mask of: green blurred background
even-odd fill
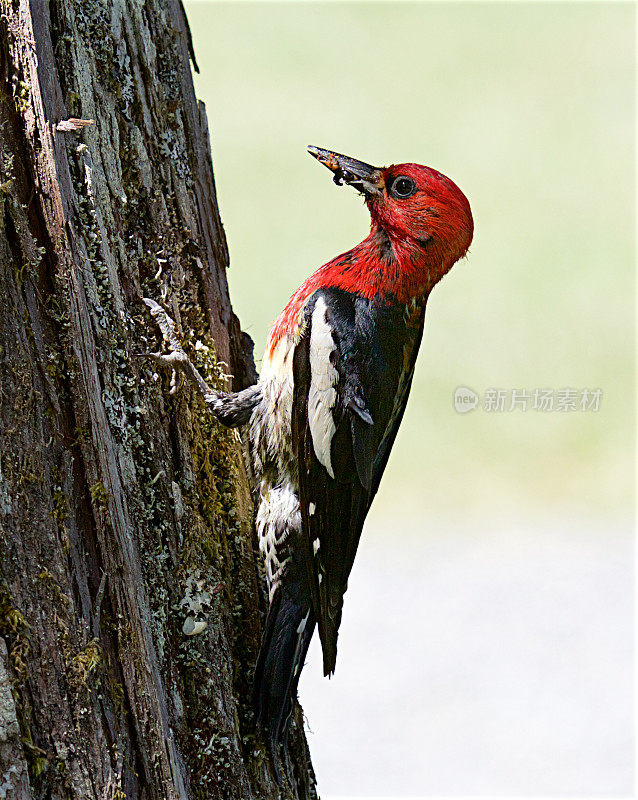
[[[633,140],[633,7],[623,3],[197,3],[187,4],[200,70],[195,86],[209,113],[216,182],[231,255],[230,287],[233,303],[261,358],[268,327],[305,275],[367,235],[368,213],[355,192],[335,189],[327,172],[305,153],[307,143],[327,147],[378,164],[413,160],[436,167],[456,180],[472,202],[476,233],[468,259],[458,264],[432,295],[414,391],[377,504],[425,504],[430,511],[489,509],[530,513],[557,505],[603,516],[629,514],[633,503],[634,187]],[[459,384],[483,394],[485,388],[603,388],[600,413],[455,413],[451,397]]]
[[[469,197],[475,220],[475,239],[467,259],[457,264],[429,299],[425,334],[409,406],[369,522],[370,552],[404,548],[408,562],[418,554],[414,540],[438,547],[436,536],[468,536],[493,543],[495,575],[451,574],[450,581],[478,581],[485,592],[506,571],[537,596],[550,569],[538,564],[529,578],[524,564],[534,562],[534,543],[542,540],[550,566],[572,560],[580,576],[571,595],[555,602],[583,610],[589,601],[607,610],[598,633],[617,625],[613,643],[582,627],[583,641],[605,660],[573,706],[618,707],[618,717],[588,721],[593,737],[556,766],[556,782],[535,782],[514,758],[511,779],[502,780],[504,767],[477,773],[467,784],[440,776],[410,783],[405,792],[527,792],[602,794],[627,787],[628,761],[603,761],[599,742],[603,730],[616,756],[627,744],[629,698],[599,694],[611,682],[630,691],[630,656],[622,641],[630,635],[631,537],[634,503],[634,244],[634,67],[635,5],[628,3],[383,2],[374,3],[252,3],[186,2],[200,71],[194,83],[208,110],[217,190],[231,255],[230,288],[234,308],[255,342],[259,364],[268,328],[293,291],[311,271],[366,236],[369,216],[353,190],[335,188],[328,173],[304,152],[308,143],[330,148],[378,165],[411,160],[431,165],[452,177]],[[455,412],[452,397],[457,386],[469,386],[483,397],[485,389],[600,388],[603,394],[599,412]],[[364,793],[366,766],[354,783],[339,777],[338,755],[320,752],[319,776],[332,791]],[[362,555],[352,579],[372,582],[381,564]],[[565,647],[564,632],[545,630],[538,641],[548,654]],[[569,578],[560,573],[537,616],[558,614],[550,593],[564,591]],[[538,747],[546,746],[550,718],[538,722]],[[585,658],[573,642],[566,647],[579,671]],[[587,772],[588,746],[602,765],[594,775]],[[344,614],[357,616],[353,582]],[[341,696],[328,685],[319,707]],[[448,564],[451,554],[430,552],[422,555]],[[496,712],[488,706],[476,709],[477,720]],[[515,585],[501,602],[517,603]],[[505,552],[498,547],[515,539],[516,549]],[[343,627],[340,674],[347,646]],[[520,715],[534,713],[532,696]],[[468,616],[457,635],[467,638]],[[571,617],[563,622],[571,630],[579,623]],[[468,608],[477,597],[467,588]],[[336,735],[327,725],[321,737]]]

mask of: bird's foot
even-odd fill
[[[168,353],[154,352],[145,355],[163,368],[172,369],[170,394],[176,393],[179,387],[178,373],[184,374],[198,389],[208,408],[213,407],[220,397],[208,384],[186,354],[177,335],[175,322],[157,302],[149,298],[143,298],[143,302],[146,304],[157,323],[169,352]]]
[[[184,374],[197,388],[205,403],[208,410],[220,424],[230,428],[236,428],[247,423],[253,410],[261,398],[261,390],[258,383],[237,392],[217,392],[210,387],[186,354],[177,336],[175,323],[165,310],[152,299],[143,298],[144,302],[149,308],[161,331],[169,353],[150,353],[146,355],[160,366],[172,370],[170,393],[175,393],[179,387],[178,373]]]

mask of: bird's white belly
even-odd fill
[[[260,483],[260,497],[256,520],[259,545],[264,561],[270,600],[284,575],[288,558],[289,545],[287,539],[301,530],[301,519],[298,496],[297,479],[292,450],[291,423],[293,392],[292,362],[294,343],[284,338],[264,362],[260,379],[262,398],[251,415],[250,432],[253,460]]]
[[[250,424],[250,436],[254,463],[258,477],[271,483],[276,480],[275,475],[282,479],[289,475],[293,461],[291,434],[291,425],[293,394],[293,380],[292,365],[294,344],[289,338],[284,338],[278,344],[270,356],[265,358],[259,382],[262,390],[262,397],[252,414]]]
[[[291,536],[295,537],[301,532],[301,515],[298,497],[295,489],[289,482],[283,485],[268,486],[262,492],[256,519],[259,547],[263,557],[270,601],[277,587],[284,576],[291,548],[295,546],[295,542],[286,542]]]

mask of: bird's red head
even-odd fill
[[[473,220],[468,200],[456,184],[437,170],[414,163],[407,163],[378,168],[343,155],[311,146],[308,151],[332,171],[336,183],[351,185],[363,194],[374,225],[386,232],[398,258],[413,259],[423,255],[440,273],[440,278],[455,262],[466,254],[472,240]]]
[[[473,220],[468,200],[455,183],[441,173],[431,168],[412,163],[391,165],[381,171],[380,194],[370,194],[366,199],[372,217],[392,238],[413,240],[426,249],[433,246],[446,260],[451,259],[449,266],[466,254],[472,239],[473,231]]]

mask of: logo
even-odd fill
[[[468,387],[461,386],[456,388],[453,399],[455,410],[459,413],[463,414],[472,411],[477,408],[479,400],[479,395]]]

